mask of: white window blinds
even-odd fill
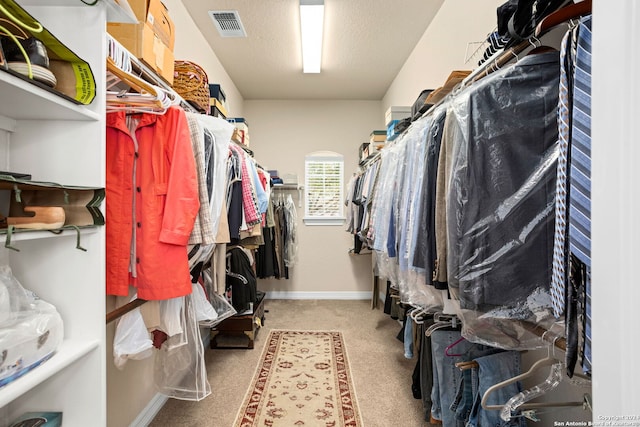
[[[344,163],[343,156],[338,154],[332,155],[310,155],[305,157],[305,189],[306,193],[305,202],[305,223],[311,225],[322,225],[341,224],[343,220],[343,171]]]

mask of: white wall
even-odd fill
[[[638,55],[640,12],[637,1],[627,0],[616,2],[615,7],[605,0],[596,0],[593,5],[592,126],[592,309],[594,425],[639,425],[640,401],[640,371],[635,366],[640,347],[637,330],[640,293],[637,278],[637,267],[640,254],[640,227],[637,213],[639,209],[637,184],[640,179],[638,163],[640,157],[639,86],[640,59]],[[625,417],[605,424],[609,417]]]
[[[496,26],[496,8],[505,0],[446,0],[410,56],[389,88],[382,101],[382,107],[385,112],[389,106],[411,106],[423,89],[434,89],[443,85],[452,70],[472,70],[477,65],[477,61],[465,63],[468,42],[482,42]],[[476,49],[478,45],[472,45],[469,49],[469,55]]]
[[[379,101],[274,101],[264,100],[256,101],[246,100],[245,111],[251,137],[251,147],[258,162],[265,168],[278,170],[281,176],[285,173],[296,173],[300,183],[304,184],[304,156],[315,151],[333,151],[343,155],[345,163],[345,184],[351,174],[356,171],[358,163],[358,149],[360,144],[368,141],[372,130],[381,128],[384,121]],[[344,226],[305,226],[301,220],[304,215],[304,208],[298,208],[299,264],[290,270],[290,280],[260,280],[259,288],[265,291],[317,293],[330,291],[332,296],[340,298],[340,292],[371,292],[371,257],[367,255],[349,255],[348,251],[353,245],[353,237],[344,230]],[[322,297],[315,294],[306,294],[310,297]],[[297,202],[297,192],[293,197]]]

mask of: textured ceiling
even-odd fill
[[[184,5],[242,95],[245,100],[266,99],[339,99],[380,100],[442,4],[444,0],[325,0],[325,15],[322,72],[318,74],[302,74],[298,0],[183,0]],[[208,10],[237,10],[248,36],[244,38],[221,38],[208,14]]]

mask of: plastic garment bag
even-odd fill
[[[216,312],[217,316],[214,320],[205,322],[207,327],[214,327],[224,320],[238,313],[237,312],[224,296],[220,295],[216,292],[210,291],[210,303]],[[211,269],[209,268],[203,271],[203,276],[205,288],[212,289],[212,284]]]
[[[185,338],[185,345],[170,347],[166,341],[155,354],[154,380],[159,392],[169,397],[178,399],[198,401],[203,399],[212,392],[207,377],[203,345],[192,296],[184,296],[183,314],[184,323],[182,327]]]
[[[229,154],[229,146],[234,129],[234,125],[221,118],[201,114],[197,114],[197,118],[200,124],[210,136],[213,144],[212,157],[213,165],[212,176],[208,176],[207,180],[212,183],[212,193],[210,196],[210,204],[213,215],[213,230],[214,236],[217,232],[219,227],[219,213],[225,200],[227,180],[227,169],[226,165]]]
[[[297,230],[297,211],[292,196],[288,194],[285,201],[285,212],[287,227],[284,255],[284,262],[286,267],[293,267],[297,260],[298,249]]]
[[[459,131],[453,145],[447,202],[448,252],[448,283],[453,294],[459,298],[465,337],[492,346],[510,349],[534,348],[543,344],[537,335],[528,332],[528,327],[541,326],[548,330],[554,320],[551,311],[550,285],[553,248],[555,181],[557,153],[557,115],[559,72],[559,52],[550,52],[527,56],[514,65],[494,73],[464,91],[454,99],[448,112],[455,118]]]
[[[218,318],[218,314],[212,305],[207,299],[203,289],[201,285],[197,283],[192,283],[192,297],[197,320],[201,326],[206,326],[210,327]]]
[[[128,359],[137,360],[142,360],[153,356],[153,343],[150,337],[139,308],[135,308],[119,318],[116,327],[113,348],[114,363],[117,368],[123,370]],[[132,297],[132,301],[137,298],[137,293]]]
[[[426,270],[413,266],[413,259],[418,248],[418,242],[425,238],[421,233],[422,228],[420,223],[423,208],[421,204],[423,188],[422,182],[424,175],[427,135],[431,127],[432,118],[428,116],[416,121],[391,145],[382,151],[371,208],[370,228],[367,235],[373,247],[378,265],[379,275],[387,278],[397,285],[402,302],[426,308],[437,308],[442,306],[441,294],[426,284]]]
[[[418,241],[426,237],[420,234],[420,220],[423,207],[420,203],[422,197],[427,138],[432,122],[431,116],[427,116],[416,121],[409,127],[402,142],[405,146],[402,163],[406,166],[399,181],[398,192],[398,206],[396,212],[396,222],[397,226],[396,237],[398,249],[398,282],[401,301],[425,308],[434,306],[433,289],[426,286],[426,270],[413,267],[413,261]]]

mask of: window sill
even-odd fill
[[[340,226],[344,225],[346,218],[342,217],[329,217],[325,218],[315,217],[305,217],[303,220],[304,224],[310,226]]]

